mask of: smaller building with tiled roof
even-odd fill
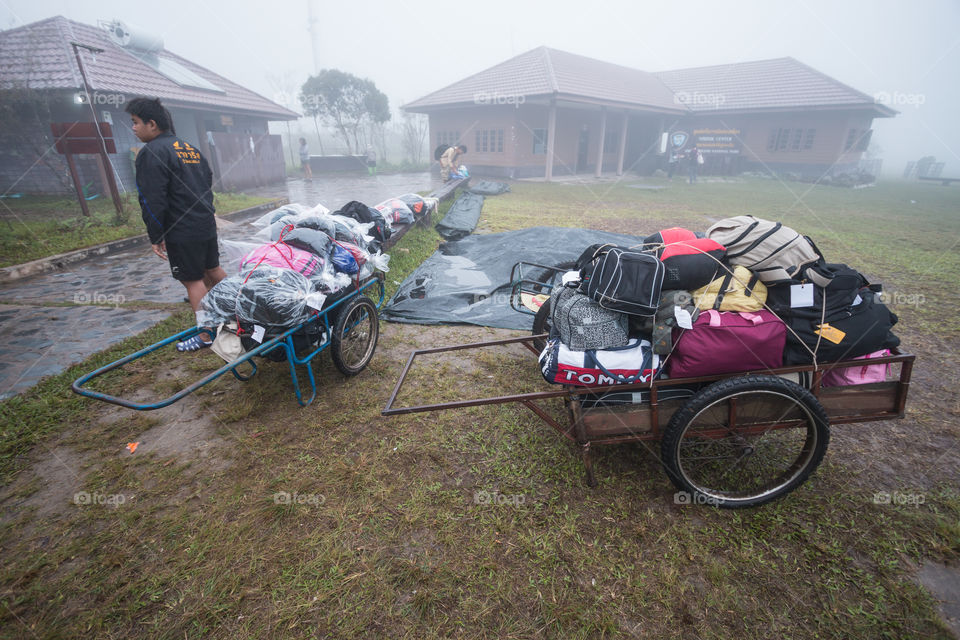
[[[53,140],[49,123],[101,121],[110,123],[118,152],[109,159],[123,189],[134,189],[132,154],[139,146],[123,108],[126,101],[137,96],[158,97],[172,114],[177,135],[200,148],[212,163],[219,187],[227,189],[284,179],[285,167],[279,136],[269,136],[268,121],[297,119],[298,114],[189,60],[165,49],[158,38],[134,32],[118,21],[92,26],[58,16],[0,32],[0,93],[34,107],[35,112],[25,127],[0,132],[0,192],[48,193],[67,192],[73,188],[65,177],[62,157],[51,151]],[[78,162],[82,180],[99,183],[101,172],[92,156]],[[85,88],[73,43],[77,44],[87,83]]]
[[[427,95],[404,106],[404,110],[428,114],[433,145],[463,143],[470,149],[466,159],[473,172],[515,177],[578,173],[633,170],[643,173],[687,163],[695,145],[706,162],[699,169],[707,173],[735,173],[749,169],[811,173],[848,170],[856,166],[870,141],[872,118],[894,116],[896,112],[855,89],[789,57],[776,59],[651,73],[541,46]]]

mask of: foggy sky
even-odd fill
[[[370,78],[390,99],[391,109],[533,48],[543,45],[648,71],[653,71],[791,56],[871,96],[883,91],[901,102],[890,105],[902,113],[895,118],[874,120],[874,142],[882,148],[886,172],[900,174],[905,161],[930,154],[947,163],[944,175],[960,177],[960,130],[955,119],[960,100],[960,3],[950,0],[904,2],[792,0],[788,2],[741,1],[595,2],[496,0],[427,2],[414,0],[340,1],[318,0],[323,16],[320,24],[322,65]],[[307,0],[281,0],[269,3],[246,0],[168,0],[158,3],[136,3],[128,1],[0,0],[0,28],[5,29],[57,15],[94,25],[99,20],[119,19],[162,36],[166,48],[276,101],[289,102],[314,68],[307,16]]]

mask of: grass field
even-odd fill
[[[88,203],[90,217],[84,217],[76,199],[48,196],[31,196],[0,201],[0,268],[103,243],[144,234],[145,230],[136,196],[125,193],[122,197],[124,213],[119,219],[110,198],[99,198]],[[215,193],[214,205],[219,215],[254,206],[271,199],[236,193]]]
[[[69,392],[69,383],[79,375],[190,324],[185,312],[0,406],[0,519],[0,638],[133,638],[633,638],[951,638],[933,597],[917,583],[923,566],[955,562],[960,554],[960,404],[956,391],[959,328],[955,312],[960,190],[895,182],[857,191],[763,180],[672,185],[660,191],[635,189],[632,182],[587,185],[519,183],[507,194],[486,199],[479,233],[543,225],[588,227],[642,235],[676,224],[700,231],[722,217],[746,213],[779,220],[814,238],[829,260],[848,263],[887,286],[905,348],[918,354],[905,420],[835,427],[825,461],[808,483],[782,500],[753,510],[727,511],[677,503],[653,446],[615,446],[595,451],[599,487],[588,489],[576,451],[526,409],[509,405],[385,418],[379,414],[410,349],[514,335],[494,329],[383,324],[380,345],[367,371],[346,380],[321,356],[318,400],[305,410],[296,407],[285,365],[264,365],[251,383],[223,378],[168,409],[142,415],[84,399]],[[511,350],[466,362],[443,357],[412,374],[418,402],[544,389],[531,356]],[[163,396],[216,365],[217,356],[164,353],[103,381],[103,388],[129,396]],[[414,229],[391,252],[390,290],[437,247],[434,229]],[[134,440],[142,443],[133,456],[123,447]],[[875,500],[882,492],[904,499]]]

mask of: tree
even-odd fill
[[[325,69],[315,76],[311,76],[302,86],[300,100],[306,114],[322,120],[325,124],[333,127],[344,141],[349,153],[359,152],[361,145],[361,137],[365,138],[365,125],[370,124],[378,125],[390,120],[389,104],[386,95],[379,91],[371,80],[359,78],[351,74],[334,69]]]
[[[409,160],[414,164],[419,165],[421,160],[428,129],[428,120],[424,115],[404,112],[403,116],[402,131],[402,147]]]

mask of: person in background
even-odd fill
[[[679,159],[679,153],[675,149],[671,149],[669,153],[668,166],[668,181],[672,181],[672,178],[677,166]]]
[[[440,157],[441,169],[441,180],[445,182],[449,180],[452,172],[456,172],[460,164],[460,160],[461,156],[467,153],[467,146],[460,144],[448,148]]]
[[[699,166],[704,162],[703,157],[698,147],[694,146],[688,155],[688,159],[689,183],[692,184],[696,183]]]
[[[125,109],[131,116],[133,132],[144,145],[137,155],[135,165],[137,186],[142,215],[154,253],[169,263],[173,277],[186,287],[189,302],[195,313],[209,289],[227,276],[220,266],[212,185],[212,170],[198,149],[173,135],[172,119],[158,99],[136,98],[127,103]],[[196,351],[212,344],[199,334],[177,344],[178,351]]]
[[[307,180],[312,180],[312,171],[309,160],[310,154],[308,146],[305,138],[301,137],[299,140],[300,145],[299,148],[299,154],[302,170],[304,174],[304,178]]]
[[[368,175],[376,175],[376,170],[377,158],[375,150],[372,146],[368,146],[366,152],[366,162],[368,170]]]

